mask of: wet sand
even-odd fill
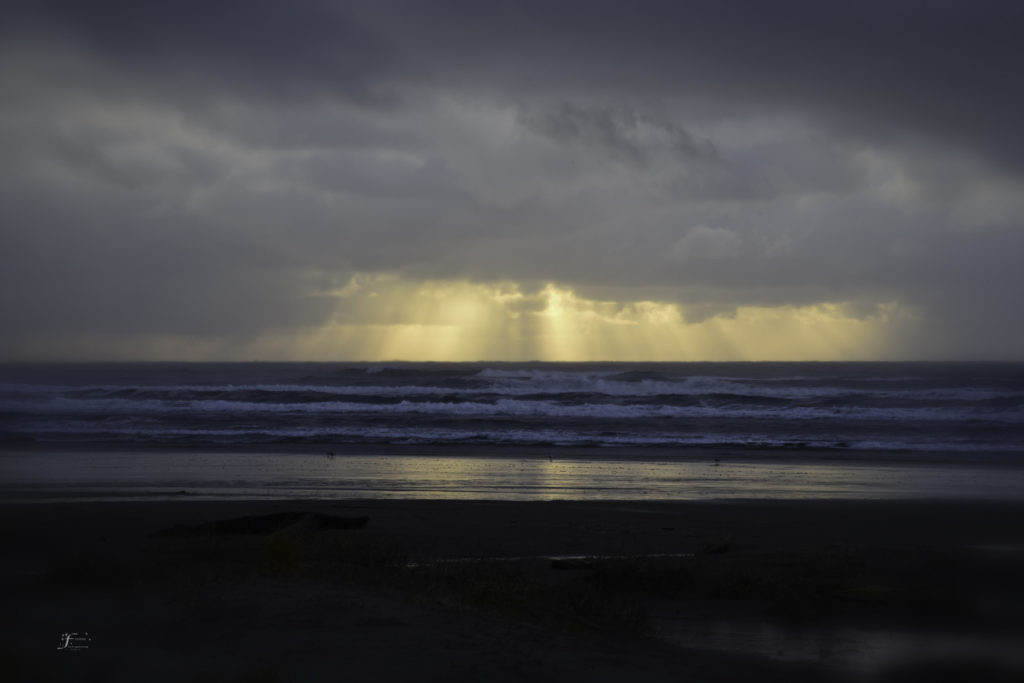
[[[839,680],[1017,680],[1024,665],[1014,644],[1024,635],[1024,502],[963,500],[778,500],[714,502],[574,501],[531,502],[438,500],[240,501],[185,501],[0,504],[3,545],[0,680],[202,681],[471,680],[522,681]],[[88,650],[57,650],[61,633],[89,633]],[[312,514],[347,520],[368,518],[362,528],[327,528]],[[208,524],[247,518],[244,524]]]
[[[525,501],[566,500],[619,500],[670,501],[743,499],[953,499],[1024,500],[1024,453],[940,453],[791,449],[570,448],[379,445],[345,445],[203,448],[72,446],[41,444],[0,447],[0,499],[26,501],[176,500],[186,495],[192,500],[308,499],[312,500],[389,499],[445,499]]]

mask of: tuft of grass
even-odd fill
[[[307,554],[306,544],[298,534],[286,531],[282,531],[272,535],[266,546],[265,567],[270,574],[276,576],[292,576],[298,572]]]

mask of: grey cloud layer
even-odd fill
[[[1024,101],[1019,84],[1024,77],[1024,52],[1019,49],[1024,8],[1009,0],[972,2],[847,2],[727,0],[709,3],[526,0],[514,3],[365,1],[348,3],[302,0],[284,6],[270,0],[175,3],[53,0],[15,3],[6,32],[17,39],[65,41],[129,73],[236,94],[255,90],[268,97],[365,94],[390,84],[417,81],[432,86],[486,85],[515,91],[576,89],[661,97],[687,93],[713,100],[714,107],[808,109],[852,128],[899,134],[908,128],[964,144],[1017,168],[1024,156],[1024,141],[1015,132]]]
[[[1013,293],[1021,292],[1023,136],[1017,130],[1024,111],[1024,51],[1019,49],[1023,11],[1014,3],[717,2],[695,7],[665,2],[436,2],[76,2],[16,2],[2,31],[0,82],[11,95],[2,106],[0,313],[21,334],[0,351],[13,353],[33,339],[73,334],[170,334],[243,340],[261,333],[313,328],[339,314],[329,295],[358,271],[388,271],[410,278],[514,280],[530,291],[554,280],[593,297],[622,301],[650,298],[678,302],[692,321],[740,306],[846,302],[865,311],[892,299],[923,311],[922,338],[893,340],[892,355],[1006,356],[1024,344],[1024,317]]]

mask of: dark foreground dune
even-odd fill
[[[453,681],[1020,680],[1024,665],[1017,643],[1024,641],[1024,504],[995,502],[787,501],[713,503],[384,501],[359,502],[133,502],[0,505],[3,552],[0,627],[0,681],[268,681],[435,680]],[[60,635],[78,633],[83,649],[57,648]]]

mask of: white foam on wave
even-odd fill
[[[38,405],[39,397],[72,397],[84,394],[112,394],[135,392],[146,395],[166,395],[184,400],[215,394],[264,393],[269,398],[276,394],[323,394],[331,396],[405,397],[420,396],[475,396],[491,394],[511,396],[576,393],[617,397],[689,396],[695,397],[712,395],[799,401],[824,399],[847,400],[877,400],[977,402],[1003,398],[1024,400],[1024,392],[995,390],[981,387],[959,387],[916,389],[859,389],[829,386],[779,386],[754,380],[702,375],[663,379],[619,380],[612,377],[622,373],[531,370],[499,370],[483,369],[476,376],[489,381],[488,385],[460,387],[420,384],[395,386],[382,384],[336,385],[305,384],[144,385],[47,386],[43,385],[0,385],[0,393],[26,396],[31,405]],[[0,405],[17,405],[17,400],[9,399]]]
[[[674,446],[792,448],[797,445],[803,449],[840,447],[852,451],[870,451],[1017,452],[1021,449],[1015,444],[979,444],[965,440],[929,439],[918,436],[850,441],[840,444],[834,440],[797,434],[783,435],[720,433],[683,434],[663,432],[636,434],[614,434],[552,429],[536,429],[406,428],[398,426],[332,427],[282,427],[251,429],[228,429],[170,428],[150,430],[123,426],[103,426],[92,423],[61,423],[35,430],[42,439],[73,435],[77,441],[89,436],[98,441],[156,442],[171,443],[178,441],[196,442],[263,443],[281,441],[294,441],[358,443],[429,444],[479,443],[516,445],[593,446]]]
[[[79,398],[56,397],[44,403],[0,402],[0,410],[14,414],[101,414],[110,415],[209,413],[250,415],[269,414],[361,414],[365,415],[410,414],[449,416],[465,416],[606,419],[641,419],[645,418],[783,420],[955,422],[969,420],[1024,424],[1024,408],[972,409],[941,407],[911,407],[889,408],[854,406],[837,407],[797,406],[755,406],[730,404],[677,406],[658,404],[589,403],[571,404],[550,400],[523,400],[508,398],[491,402],[469,401],[446,402],[405,400],[385,404],[340,401],[272,403],[211,399],[167,401],[157,399]]]

